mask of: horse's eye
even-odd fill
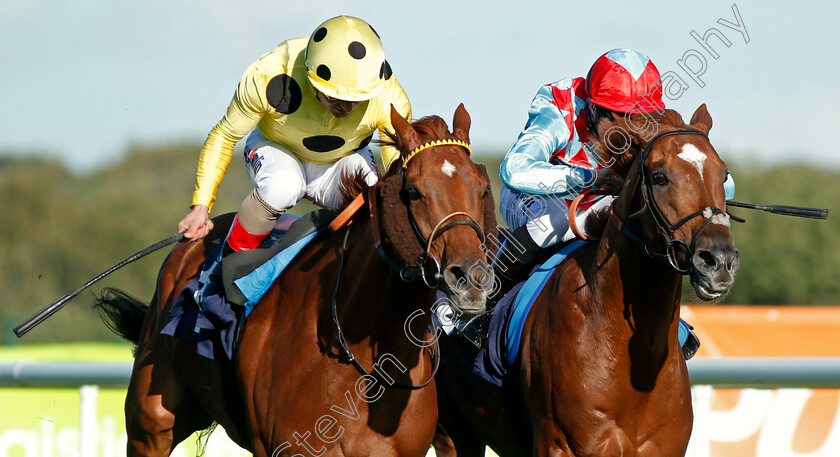
[[[660,172],[656,172],[652,174],[652,179],[655,184],[658,185],[662,186],[667,184],[668,180],[664,173]]]
[[[411,187],[407,189],[406,188],[406,193],[407,197],[411,200],[418,200],[422,197],[419,191],[416,187]]]
[[[485,196],[485,197],[490,194],[491,190],[489,185],[485,188],[483,196]]]

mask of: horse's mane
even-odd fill
[[[357,169],[354,174],[346,171],[342,172],[339,183],[339,190],[342,200],[338,209],[342,210],[348,206],[357,196],[368,189],[368,185],[365,179],[364,171]],[[377,177],[381,177],[380,173],[377,167],[373,167],[373,172],[377,173]]]
[[[622,181],[626,178],[634,161],[642,149],[639,144],[635,144],[621,153],[614,153],[598,138],[593,135],[593,139],[589,141],[594,149],[602,152],[606,157],[607,163],[612,163],[610,168]],[[653,120],[657,127],[656,134],[672,127],[685,128],[684,120],[678,112],[669,109],[661,113],[651,113],[643,118],[641,114],[628,115],[620,127],[627,129],[629,124],[641,125],[649,120]],[[588,216],[583,228],[586,233],[596,237],[601,235],[606,227],[609,217],[609,208],[605,208]],[[613,122],[618,126],[618,122]],[[652,138],[648,136],[648,140]]]
[[[364,174],[360,170],[353,174],[347,173],[343,173],[340,179],[339,189],[342,199],[339,210],[343,209],[358,195],[368,189]],[[413,128],[421,135],[421,138],[431,138],[440,139],[452,137],[444,120],[438,116],[426,116],[412,123]],[[383,134],[376,143],[395,147],[400,153],[402,157],[409,152],[407,147],[395,133],[384,129],[379,132]],[[390,168],[397,166],[399,161],[394,161]],[[376,172],[379,178],[382,177],[377,167]],[[387,175],[392,174],[392,170],[389,169]]]
[[[444,139],[453,137],[449,131],[446,122],[440,117],[436,115],[422,117],[411,124],[414,129],[421,136],[421,141],[425,139]],[[402,157],[409,152],[407,145],[393,132],[386,130],[380,130],[381,135],[377,143],[382,145],[395,147],[400,153]],[[389,175],[396,171],[394,166],[399,166],[399,161],[394,160],[386,174]]]
[[[662,124],[671,125],[679,127],[685,127],[686,125],[682,117],[678,112],[674,110],[668,109],[660,116],[658,120],[660,125]]]

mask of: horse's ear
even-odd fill
[[[494,240],[498,240],[498,230],[495,210],[496,208],[492,191],[483,196],[483,209],[484,227],[483,227],[486,237],[492,236]],[[495,242],[496,243],[484,243],[491,255],[491,258],[495,258],[496,252],[501,243]],[[490,182],[488,173],[484,164],[476,164],[477,167],[480,173]],[[490,246],[492,244],[495,246]]]
[[[453,135],[457,138],[468,143],[469,143],[469,131],[471,124],[471,119],[469,114],[465,108],[463,102],[456,108],[453,121]]]
[[[416,131],[412,126],[396,109],[392,103],[390,113],[391,123],[395,131],[396,136],[404,146],[405,151],[410,151],[420,145],[419,137]]]
[[[712,118],[708,112],[705,104],[702,104],[695,112],[691,118],[690,125],[695,127],[707,134],[708,134],[712,126]]]

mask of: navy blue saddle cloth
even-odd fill
[[[526,279],[517,284],[496,304],[490,321],[487,340],[474,359],[473,371],[483,379],[497,386],[501,387],[509,370],[513,365],[519,353],[521,335],[525,321],[533,304],[554,271],[570,254],[588,243],[581,240],[574,240],[563,246],[543,263],[534,267]],[[461,338],[456,338],[459,344],[468,345],[472,344]]]
[[[179,294],[170,310],[170,320],[160,333],[195,342],[197,354],[211,359],[222,358],[231,359],[239,332],[246,318],[262,296],[301,250],[324,229],[336,215],[336,211],[323,209],[314,211],[302,217],[288,214],[282,216],[260,248],[229,254],[219,266],[222,243],[202,264],[198,273]]]

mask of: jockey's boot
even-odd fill
[[[206,269],[199,272],[198,283],[199,281],[199,290],[196,297],[196,302],[201,304],[201,299],[209,294],[215,294],[219,293],[223,290],[222,279],[222,270],[221,263],[225,257],[232,253],[257,248],[269,234],[253,234],[248,231],[240,224],[238,215],[234,217],[233,222],[224,242],[220,253]]]
[[[495,275],[501,279],[501,288],[496,295],[497,299],[502,297],[507,291],[527,274],[541,254],[542,249],[531,237],[525,225],[511,232],[500,248],[492,264]]]
[[[256,248],[266,239],[270,232],[258,234],[254,234],[245,229],[241,224],[237,213],[234,219],[228,234],[227,235],[222,250],[221,257],[223,258],[234,252],[238,252]]]
[[[686,361],[694,356],[700,345],[699,339],[693,331],[693,326],[692,326],[680,318],[679,321],[678,336],[680,345]]]
[[[495,276],[499,279],[487,299],[487,312],[481,314],[468,319],[459,319],[448,306],[439,306],[437,310],[440,323],[455,322],[450,325],[442,325],[443,330],[448,334],[456,333],[471,342],[478,348],[482,347],[487,338],[492,310],[500,299],[518,282],[528,273],[541,254],[541,247],[533,241],[526,227],[522,226],[512,232],[507,232],[505,240],[500,247],[492,264]],[[450,312],[451,316],[444,317],[441,312]]]

